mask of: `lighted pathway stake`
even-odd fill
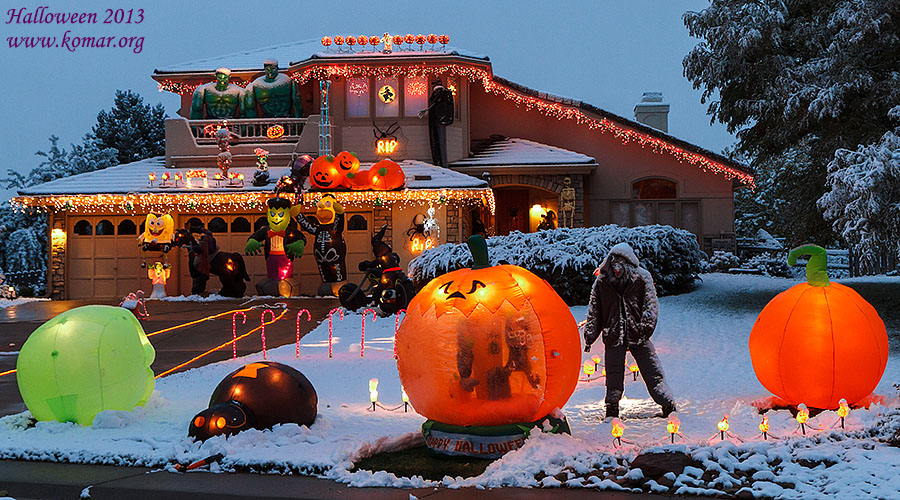
[[[242,311],[236,311],[232,316],[232,323],[233,339],[232,343],[233,351],[233,359],[236,359],[236,342],[237,338],[236,333],[236,316],[240,314],[242,317],[242,324],[246,324],[246,314]]]
[[[377,389],[378,383],[378,378],[372,378],[369,382],[369,389],[370,401],[372,405],[371,411],[375,412],[378,398],[378,393]]]
[[[362,317],[361,336],[360,357],[364,357],[364,346],[365,330],[366,318],[367,314],[371,311],[373,319],[372,318],[373,323],[377,318],[376,311],[370,308],[364,310]]]
[[[306,313],[308,323],[311,322],[311,314],[308,309],[302,309],[297,313],[296,322],[296,352],[295,357],[298,358],[300,357],[300,321],[302,313]]]
[[[839,407],[837,413],[840,418],[840,425],[841,429],[845,429],[845,419],[848,415],[850,410],[849,406],[846,400],[842,398],[839,402]]]
[[[683,442],[684,438],[680,431],[680,421],[678,417],[674,415],[670,415],[668,421],[667,426],[667,430],[670,435],[670,440],[672,444],[674,444],[676,435],[680,436]]]
[[[275,313],[270,309],[265,309],[261,315],[260,322],[261,320],[261,337],[263,353],[263,359],[266,360],[267,358],[267,354],[265,334],[265,317],[266,313],[271,314],[273,323],[275,319]]]
[[[335,312],[340,312],[340,319],[343,320],[344,318],[344,313],[343,309],[339,308],[333,308],[329,313],[329,329],[328,352],[328,357],[331,358],[333,357],[333,316]]]

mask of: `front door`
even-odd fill
[[[523,232],[528,232],[529,228],[529,191],[526,189],[512,189],[500,188],[494,190],[496,207],[496,223],[498,235],[505,235],[516,230]]]

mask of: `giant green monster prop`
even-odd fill
[[[244,117],[253,118],[258,116],[266,118],[275,117],[302,117],[303,108],[298,85],[286,75],[279,72],[278,61],[271,59],[264,62],[265,75],[254,80],[246,89],[244,95]]]
[[[202,85],[196,88],[193,94],[190,117],[194,119],[222,119],[238,117],[243,91],[238,85],[230,83],[230,68],[218,68],[215,73],[216,82]]]
[[[145,403],[154,389],[154,375],[150,367],[155,358],[155,352],[138,321],[132,313],[124,308],[100,305],[90,305],[69,310],[44,323],[30,335],[21,349],[17,361],[17,381],[22,398],[33,416],[40,421],[75,422],[82,425],[91,425],[96,414],[104,410],[130,410]]]

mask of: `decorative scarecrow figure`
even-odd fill
[[[605,345],[606,390],[606,417],[619,417],[619,403],[624,391],[625,359],[627,350],[631,352],[643,377],[649,393],[653,400],[662,407],[662,415],[666,417],[676,410],[675,402],[666,383],[659,359],[650,340],[657,323],[659,306],[651,274],[641,267],[632,247],[626,243],[619,243],[613,247],[595,272],[597,277],[593,285],[583,332],[587,353],[599,336]]]
[[[248,240],[245,249],[246,255],[256,255],[264,244],[264,253],[266,261],[267,278],[256,284],[257,292],[261,295],[274,295],[291,296],[299,290],[298,285],[293,278],[293,258],[302,256],[306,243],[306,239],[296,226],[291,216],[291,202],[285,198],[276,197],[267,200],[267,214],[268,226],[264,226],[252,234]]]

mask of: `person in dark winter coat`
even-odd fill
[[[660,362],[650,339],[656,327],[659,306],[652,278],[649,272],[639,266],[639,262],[632,248],[625,242],[614,246],[595,272],[597,276],[593,286],[583,331],[587,353],[598,338],[602,338],[605,348],[606,388],[606,417],[617,417],[619,413],[619,403],[624,391],[625,362],[626,352],[630,351],[636,362],[652,399],[662,407],[663,416],[667,416],[676,410],[675,402],[665,381]]]

